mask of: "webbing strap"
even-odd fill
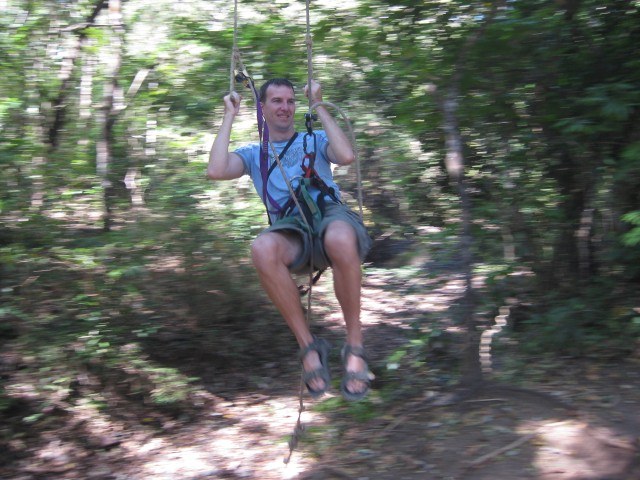
[[[263,193],[262,198],[267,211],[267,217],[270,225],[271,223],[271,214],[279,215],[283,212],[285,207],[280,206],[275,199],[274,200],[268,192],[268,181],[271,174],[281,159],[283,159],[290,147],[294,142],[298,135],[296,131],[278,156],[278,161],[274,161],[267,170],[268,162],[268,152],[266,156],[266,160],[263,160],[262,151],[261,149],[260,164],[261,176],[263,184]],[[269,202],[276,209],[272,211],[269,207]]]
[[[298,136],[298,132],[295,132],[293,136],[290,139],[281,152],[279,156],[280,160],[282,160],[286,154],[288,150]],[[271,175],[272,171],[277,167],[277,162],[274,161],[269,168],[267,176],[267,178]]]
[[[281,209],[280,205],[272,198],[267,189],[269,166],[269,129],[267,124],[264,120],[262,109],[260,102],[258,100],[256,109],[257,117],[258,129],[260,140],[260,168],[263,185],[262,194],[263,201],[269,213],[278,213]],[[272,212],[269,207],[269,203],[275,210]]]
[[[318,205],[314,200],[311,195],[307,187],[311,187],[309,179],[304,179],[300,184],[300,195],[304,201],[309,211],[311,218],[313,227],[319,224],[322,219],[323,214],[320,209]]]
[[[301,166],[303,170],[305,178],[311,178],[314,176],[318,176],[314,168],[317,148],[317,138],[315,133],[311,130],[306,133],[303,138],[303,150],[305,154]],[[313,137],[313,151],[308,152],[308,148],[307,137]],[[307,159],[309,160],[309,164],[305,166],[305,161]]]
[[[317,145],[317,138],[314,132],[304,134],[303,141],[303,150],[305,155],[301,163],[301,167],[303,171],[302,178],[308,181],[305,188],[306,194],[310,197],[308,190],[311,186],[318,187],[322,195],[329,194],[332,198],[336,198],[333,189],[329,189],[326,184],[319,176],[315,170],[315,164]],[[271,196],[268,191],[268,180],[277,163],[275,161],[268,169],[268,153],[263,156],[264,139],[261,144],[260,159],[260,166],[262,181],[263,202],[266,206],[270,224],[271,222],[270,213],[281,217],[287,214],[292,208],[294,199],[290,198],[282,207]],[[282,160],[290,147],[298,136],[298,132],[295,132],[279,155],[279,159]],[[268,136],[267,123],[263,123],[264,129],[259,125],[259,131],[263,137],[266,131]],[[307,138],[310,137],[313,139],[313,151],[309,152]],[[295,195],[300,196],[300,188],[299,186]],[[273,210],[269,208],[269,203],[275,209]],[[307,180],[314,180],[312,183]],[[308,164],[304,163],[308,160]]]

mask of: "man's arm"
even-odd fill
[[[340,165],[349,165],[355,160],[355,154],[351,142],[337,123],[325,106],[321,105],[315,109],[329,140],[329,145],[327,152],[330,161]],[[311,98],[312,104],[322,101],[322,96],[321,87],[319,83],[312,81],[311,88],[305,87],[305,94]]]
[[[240,156],[235,153],[229,151],[230,138],[232,125],[235,118],[239,111],[241,98],[236,92],[232,92],[224,97],[225,110],[222,123],[211,148],[207,170],[208,177],[213,180],[228,180],[238,178],[244,174],[244,165]]]

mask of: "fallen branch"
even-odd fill
[[[401,424],[403,423],[410,418],[410,415],[405,415],[395,419],[395,420],[382,429],[380,433],[383,434],[388,433],[388,432],[393,430]]]
[[[470,468],[474,468],[499,455],[522,445],[538,435],[538,432],[534,432],[526,435],[507,445],[497,449],[480,457],[470,462],[466,465]]]
[[[353,480],[354,477],[336,467],[331,466],[327,465],[319,465],[312,470],[304,474],[300,478],[299,476],[300,480],[311,480],[314,478],[327,478],[326,476],[316,477],[316,475],[321,473],[328,474],[332,475],[336,477],[348,480]]]
[[[381,433],[383,434],[392,431],[409,419],[416,413],[436,407],[442,407],[452,405],[460,402],[471,403],[498,402],[506,402],[506,399],[499,398],[463,400],[459,399],[455,393],[447,393],[426,399],[422,399],[407,405],[414,409],[409,413],[396,418],[395,420],[382,429]],[[392,414],[396,414],[398,412],[393,410]],[[403,409],[407,409],[406,405]]]
[[[464,400],[464,403],[477,403],[496,402],[506,402],[509,400],[502,398],[487,398],[485,399],[480,399]]]

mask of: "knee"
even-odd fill
[[[273,266],[279,257],[279,243],[275,237],[272,234],[266,233],[258,236],[253,242],[251,248],[252,261],[255,267],[259,270],[263,270],[268,269]]]
[[[354,230],[349,224],[342,224],[334,228],[328,229],[324,237],[324,248],[332,263],[359,261],[357,242],[357,238]]]

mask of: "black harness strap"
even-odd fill
[[[296,202],[300,207],[300,215],[304,216],[308,225],[311,229],[310,234],[313,249],[314,238],[318,241],[316,229],[319,225],[319,220],[324,216],[327,197],[337,204],[342,203],[336,194],[334,188],[328,186],[315,170],[317,139],[316,135],[310,128],[309,121],[307,121],[307,132],[303,138],[303,146],[304,156],[301,163],[302,173],[299,186],[293,191],[298,203],[291,196],[285,203],[277,214],[277,221],[290,216],[296,207]],[[306,289],[300,285],[299,290],[301,295],[306,294],[312,286],[317,282],[325,269],[319,269],[310,281],[310,286]],[[277,157],[282,160],[287,152],[298,136],[298,132],[295,132]],[[279,162],[273,161],[266,173],[266,182]],[[309,189],[311,186],[315,187],[319,192],[315,198],[311,197]],[[308,138],[312,138],[313,146],[313,151],[308,151]],[[272,225],[271,217],[267,208],[269,224]]]
[[[309,119],[307,121],[307,128],[308,132],[303,136],[303,146],[304,156],[302,160],[301,167],[303,174],[302,176],[308,184],[313,186],[320,191],[314,200],[323,217],[324,215],[325,205],[327,196],[337,203],[342,203],[337,196],[334,189],[328,186],[315,170],[315,164],[317,145],[317,139],[316,135],[311,129]],[[289,200],[284,204],[278,217],[283,218],[291,214],[297,203],[290,197]],[[300,202],[302,213],[310,223],[312,220],[312,215],[305,200]],[[301,199],[301,184],[295,189],[295,194],[296,198]],[[309,153],[307,138],[311,137],[313,141],[313,150]]]
[[[290,138],[288,142],[285,146],[282,151],[278,156],[280,160],[282,160],[286,154],[288,150],[298,136],[298,132],[295,132],[293,136]],[[277,163],[274,159],[274,161],[270,167],[267,174],[267,180],[277,165]]]
[[[285,156],[288,150],[294,142],[298,136],[298,132],[294,132],[293,136],[289,140],[281,152],[278,157],[281,161]],[[263,180],[265,183],[263,186],[263,190],[266,191],[267,183],[270,176],[278,164],[278,162],[274,159],[265,176],[263,176]],[[271,217],[268,206],[265,198],[265,206],[267,209],[267,218],[270,226],[272,224]],[[280,212],[281,214],[282,210],[281,208]]]

